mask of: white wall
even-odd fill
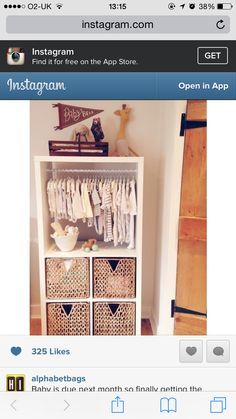
[[[131,147],[141,156],[145,156],[144,201],[143,269],[143,294],[142,305],[143,317],[150,317],[152,312],[154,324],[159,322],[160,318],[159,311],[159,280],[165,281],[166,275],[164,265],[167,259],[163,252],[167,250],[168,241],[162,227],[168,228],[168,212],[172,194],[172,176],[169,171],[172,163],[175,142],[178,135],[176,125],[180,125],[180,112],[184,107],[185,102],[139,101],[127,101],[127,105],[132,108],[131,118],[127,128],[127,138]],[[75,126],[72,126],[61,131],[54,131],[54,126],[58,125],[57,109],[52,107],[52,101],[32,101],[31,106],[31,163],[34,155],[48,155],[48,139],[70,139]],[[31,299],[32,313],[37,316],[39,304],[37,237],[34,177],[34,169],[31,164]],[[101,118],[106,140],[111,144],[111,149],[114,149],[114,141],[119,127],[119,119],[113,112],[121,107],[123,101],[62,101],[65,103],[94,108],[104,109],[103,113],[97,115]],[[86,125],[91,126],[92,118],[81,122]]]
[[[29,101],[12,101],[0,100],[1,129],[1,153],[2,159],[0,167],[1,189],[1,204],[0,208],[1,228],[1,262],[2,260],[0,287],[1,302],[0,307],[0,335],[15,335],[14,341],[17,341],[16,335],[29,335],[29,329],[29,216]]]

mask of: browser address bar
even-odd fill
[[[114,33],[118,34],[125,33],[130,34],[143,33],[205,33],[230,33],[230,17],[226,16],[45,16],[8,16],[6,19],[6,31],[10,34],[66,34],[89,33],[99,34],[104,33]]]

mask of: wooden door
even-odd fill
[[[179,224],[178,237],[178,251],[177,274],[175,309],[175,326],[174,335],[202,335],[206,334],[206,315],[207,311],[206,284],[206,127],[185,129],[185,135],[183,165],[181,194]],[[186,117],[187,121],[206,121],[206,101],[188,101]]]

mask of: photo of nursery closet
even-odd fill
[[[206,326],[207,311],[206,292],[206,101],[159,101],[74,100],[68,101],[30,101],[31,173],[31,335],[203,335],[207,333]]]

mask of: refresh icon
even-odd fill
[[[217,21],[216,26],[217,28],[221,30],[225,28],[226,25],[225,24],[223,19],[221,19]]]

